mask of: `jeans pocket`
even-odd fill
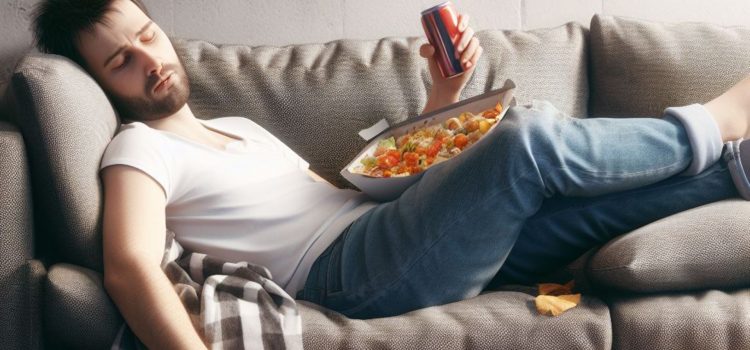
[[[340,247],[336,247],[331,253],[328,262],[328,268],[326,274],[326,294],[330,296],[338,293],[342,292],[341,267],[341,251]]]
[[[343,290],[342,275],[342,258],[345,239],[348,235],[351,225],[349,225],[341,234],[332,245],[328,259],[326,275],[326,296],[330,297],[342,294]]]

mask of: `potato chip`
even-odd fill
[[[571,302],[575,303],[576,305],[580,303],[581,295],[580,293],[576,294],[564,295],[557,296],[558,298]]]
[[[539,314],[546,315],[557,316],[574,307],[580,302],[580,294],[573,295],[554,296],[548,295],[540,295],[535,298],[536,307]]]
[[[539,295],[535,299],[536,308],[539,313],[543,315],[548,315],[557,316],[569,309],[576,306],[580,303],[581,294],[571,294],[574,287],[574,279],[564,285],[553,283],[542,283],[538,284]]]

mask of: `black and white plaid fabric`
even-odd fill
[[[162,267],[187,310],[193,324],[210,349],[303,349],[302,339],[301,320],[295,300],[271,280],[271,275],[267,268],[245,262],[231,263],[202,254],[186,252],[174,238],[174,232],[168,231],[165,253],[162,263]],[[125,323],[120,330],[112,346],[113,350],[147,349]]]

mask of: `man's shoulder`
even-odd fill
[[[142,123],[138,122],[134,122],[126,124],[122,124],[117,132],[110,141],[105,152],[105,156],[110,156],[114,153],[120,155],[137,153],[145,148],[155,148],[158,136],[154,130]]]
[[[114,137],[126,137],[130,138],[135,137],[147,137],[155,131],[145,124],[140,122],[121,123],[120,127]]]

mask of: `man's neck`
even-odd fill
[[[207,128],[196,118],[187,103],[182,108],[172,115],[156,120],[146,121],[142,122],[150,127],[156,129],[170,132],[203,144],[211,145],[222,144],[226,143],[228,136],[218,133]]]
[[[177,130],[182,130],[195,128],[201,126],[196,117],[195,117],[187,103],[185,105],[172,115],[160,119],[143,121],[146,124],[150,127],[156,129],[173,132]]]

